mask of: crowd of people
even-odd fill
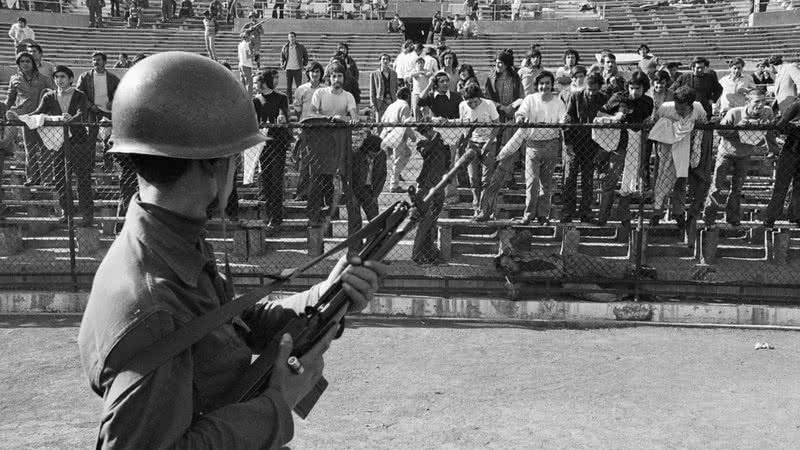
[[[632,199],[641,191],[652,202],[651,225],[663,222],[668,198],[671,204],[670,216],[680,230],[699,220],[713,227],[719,209],[725,209],[725,220],[736,227],[742,222],[741,197],[751,158],[756,155],[778,156],[775,185],[763,222],[767,227],[783,216],[783,206],[789,187],[800,182],[795,176],[800,150],[789,130],[800,106],[795,107],[800,68],[776,56],[758,63],[753,74],[744,74],[744,59],[731,59],[728,74],[710,70],[707,58],[695,57],[684,73],[679,63],[660,60],[646,45],[639,46],[640,61],[633,71],[619,70],[614,53],[603,49],[598,62],[585,66],[577,50],[565,50],[562,65],[552,72],[542,67],[542,52],[536,44],[518,61],[511,49],[498,52],[492,71],[480,80],[473,66],[460,60],[440,34],[436,46],[405,41],[398,55],[380,54],[369,76],[368,111],[360,111],[359,67],[343,41],[328,61],[314,61],[292,31],[279,54],[280,70],[262,68],[260,56],[261,21],[254,14],[240,35],[238,70],[242,84],[252,97],[259,123],[269,124],[268,143],[260,152],[244,155],[243,174],[246,180],[258,180],[267,229],[277,229],[282,225],[287,154],[301,176],[294,199],[306,201],[311,226],[337,214],[334,180],[346,161],[353,174],[345,199],[369,219],[377,216],[381,192],[404,193],[409,185],[403,174],[415,150],[424,162],[417,173],[417,194],[423,196],[466,154],[469,159],[433,204],[413,257],[422,264],[439,261],[431,229],[445,204],[459,202],[457,187],[470,188],[475,222],[495,219],[499,191],[517,186],[523,173],[526,200],[520,224],[580,221],[605,226],[614,213],[624,227],[630,227]],[[6,106],[9,118],[35,114],[48,114],[91,121],[110,120],[110,105],[118,79],[106,71],[106,54],[93,54],[92,70],[77,77],[76,89],[71,87],[74,76],[69,68],[48,63],[32,32],[22,19],[8,32],[15,46],[26,45],[17,57],[18,73],[12,77]],[[357,123],[365,116],[378,127],[357,126],[364,132],[331,141],[332,131],[275,127],[291,121],[313,121],[325,116]],[[39,136],[26,126],[23,136],[27,159],[27,185],[36,185],[53,176],[51,170],[42,167]],[[742,131],[695,129],[696,124],[775,125],[771,130]],[[84,187],[78,191],[84,225],[92,224],[91,190]],[[560,214],[554,214],[555,169],[563,162]],[[87,150],[98,140],[98,127],[88,127],[86,136],[75,127],[73,139],[85,141]],[[604,127],[531,127],[523,124],[629,124]],[[238,199],[234,192],[227,210],[232,219],[238,218]],[[61,99],[73,91],[86,93],[75,105]],[[81,167],[73,166],[81,186],[91,174]],[[800,207],[791,207],[788,217],[800,226]],[[442,126],[447,123],[503,124],[507,126]],[[129,67],[133,62],[122,54],[114,67]],[[50,88],[59,94],[45,102],[42,95]],[[259,161],[258,178],[247,156]],[[215,58],[213,41],[207,44],[207,56]],[[641,124],[652,125],[649,136],[643,135]],[[600,185],[599,204],[595,205],[595,184]],[[326,151],[332,141],[340,150]],[[280,88],[280,75],[285,76],[285,88]],[[398,126],[412,121],[419,126]],[[122,198],[130,199],[130,188]]]

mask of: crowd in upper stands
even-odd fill
[[[762,220],[766,227],[783,217],[783,204],[790,185],[799,183],[800,151],[791,123],[800,117],[800,104],[796,100],[800,68],[775,56],[758,63],[751,74],[744,73],[745,60],[732,58],[727,73],[711,70],[707,58],[696,56],[688,66],[653,55],[646,43],[638,47],[639,60],[632,70],[621,70],[611,49],[599,49],[596,61],[570,48],[563,53],[563,64],[554,70],[543,68],[541,49],[536,44],[518,61],[511,49],[497,53],[491,73],[482,74],[447,46],[444,27],[434,27],[431,46],[405,40],[398,55],[382,54],[359,65],[375,67],[362,95],[359,66],[343,41],[328,61],[313,61],[295,33],[289,33],[279,55],[281,71],[264,67],[260,58],[261,21],[252,14],[238,45],[238,70],[243,85],[253,97],[254,109],[261,124],[276,124],[325,117],[351,121],[371,121],[386,124],[376,130],[368,128],[353,141],[352,185],[345,191],[369,219],[376,216],[387,180],[390,193],[406,193],[410,182],[402,177],[414,150],[424,162],[417,172],[417,194],[422,198],[460,160],[466,163],[427,211],[414,248],[414,260],[422,264],[439,262],[432,229],[444,204],[460,202],[458,187],[471,189],[474,222],[484,222],[494,218],[498,193],[523,183],[526,199],[520,224],[580,221],[600,225],[608,224],[616,203],[616,216],[624,229],[631,226],[631,201],[642,191],[652,203],[651,225],[663,222],[667,198],[671,199],[670,217],[681,230],[699,219],[714,227],[719,208],[733,227],[742,224],[741,193],[753,155],[779,155],[772,198]],[[93,69],[77,78],[77,91],[70,86],[74,76],[69,68],[48,63],[23,18],[8,33],[18,51],[18,73],[12,77],[6,106],[9,119],[37,113],[109,120],[115,77],[105,70],[106,55],[93,54]],[[333,181],[344,160],[336,157],[351,143],[328,130],[272,128],[266,146],[255,154],[260,166],[259,183],[265,223],[271,229],[278,229],[283,222],[284,182],[287,153],[301,175],[295,200],[306,200],[311,225],[321,223],[325,215],[336,217]],[[37,151],[44,145],[27,126],[23,134],[28,160],[29,185],[41,184],[48,171],[37,166]],[[695,130],[695,126],[709,122],[725,125],[778,124],[769,131]],[[530,124],[630,124],[632,128],[535,128],[513,125]],[[555,171],[559,162],[564,163],[559,216],[555,217],[551,203],[556,187]],[[78,190],[85,225],[91,224],[91,189]],[[236,194],[226,210],[233,219],[239,217]],[[206,29],[207,56],[216,59],[213,40]],[[244,163],[244,180],[254,179],[255,165]],[[97,127],[88,127],[88,149],[98,138]],[[789,209],[790,219],[800,226],[800,206]],[[116,67],[130,67],[128,55],[120,55]],[[446,122],[473,124],[456,128],[439,126]],[[599,182],[600,203],[595,205],[594,185]],[[362,98],[368,99],[369,111],[358,110]],[[80,106],[74,107],[75,92],[83,92]],[[50,89],[56,94],[46,103],[42,96]],[[88,172],[73,167],[80,181]],[[647,137],[639,124],[653,125]],[[396,126],[403,122],[418,122],[416,127]],[[507,127],[480,127],[489,124],[507,123]],[[280,75],[286,76],[285,89],[280,89]],[[778,135],[785,134],[782,152]],[[76,139],[87,139],[75,128]],[[341,150],[329,152],[331,144]],[[525,181],[514,179],[521,172]]]

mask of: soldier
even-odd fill
[[[329,279],[307,291],[277,302],[263,301],[203,337],[191,347],[144,375],[124,363],[188,322],[216,310],[231,300],[229,283],[219,275],[211,246],[204,240],[207,209],[222,209],[233,186],[236,154],[247,148],[263,144],[251,102],[233,75],[221,65],[198,55],[181,52],[165,52],[148,58],[130,70],[123,79],[112,110],[116,121],[113,152],[128,154],[137,171],[140,192],[131,203],[124,226],[97,271],[79,335],[79,344],[83,367],[94,391],[103,398],[104,404],[97,447],[162,448],[174,446],[224,448],[276,448],[285,445],[294,436],[291,409],[305,396],[322,374],[323,356],[337,327],[300,360],[304,370],[293,370],[286,364],[292,348],[291,335],[283,335],[266,391],[250,400],[237,403],[224,402],[233,384],[248,369],[254,352],[260,353],[271,336],[299,311],[314,303],[340,274],[344,291],[352,300],[351,311],[363,308],[372,297],[386,266],[370,261],[348,267],[340,262]]]

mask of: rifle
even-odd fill
[[[341,280],[337,280],[320,298],[314,306],[307,307],[304,313],[290,320],[268,343],[266,349],[248,369],[244,376],[240,378],[232,393],[231,400],[241,402],[251,399],[261,394],[267,387],[282,336],[287,332],[292,336],[294,344],[292,356],[300,357],[309,351],[334,326],[341,324],[339,334],[344,330],[344,316],[350,306],[351,300],[343,290]],[[418,206],[413,207],[403,200],[396,203],[371,221],[366,227],[374,227],[376,231],[358,254],[362,261],[383,259],[395,246],[419,222]],[[301,417],[305,419],[329,383],[322,377],[310,392],[293,410]],[[412,187],[409,192],[413,202],[415,192]]]
[[[219,308],[195,319],[136,354],[120,365],[135,373],[145,376],[189,348],[209,333],[252,306],[278,288],[333,254],[353,244],[368,240],[358,253],[362,260],[382,260],[419,222],[424,205],[420,202],[413,187],[409,189],[410,203],[400,200],[369,222],[366,226],[323,254],[299,268],[286,269],[276,274],[266,274],[268,280],[263,287],[248,292],[224,304]],[[225,399],[224,404],[246,401],[259,395],[266,389],[278,351],[280,339],[284,333],[289,333],[294,341],[292,356],[303,356],[336,324],[344,325],[344,316],[350,304],[350,300],[343,290],[342,281],[338,278],[313,306],[307,307],[303,314],[290,320],[267,344],[264,350]],[[322,377],[315,387],[295,408],[295,412],[302,418],[306,417],[329,383]],[[226,271],[228,266],[226,257]]]

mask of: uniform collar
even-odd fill
[[[151,204],[142,203],[137,193],[131,202],[126,217],[125,226],[123,231],[131,234],[143,244],[158,255],[176,274],[184,283],[192,287],[196,287],[201,273],[206,266],[214,263],[213,255],[208,255],[204,253],[203,241],[205,237],[205,225],[208,220],[201,220],[191,219]]]
[[[451,95],[449,89],[447,92],[443,94],[437,91],[434,92],[434,96],[432,97],[436,98],[436,97],[444,95],[445,96],[449,99],[451,98]]]

